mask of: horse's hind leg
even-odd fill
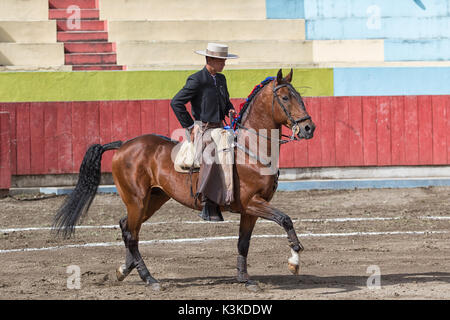
[[[126,249],[126,263],[118,268],[116,273],[119,281],[124,280],[127,275],[136,267],[141,278],[146,284],[151,285],[154,290],[159,290],[159,285],[157,280],[152,277],[143,260],[138,249],[138,237],[141,225],[144,222],[154,214],[164,203],[170,199],[161,189],[155,188],[147,196],[144,200],[142,206],[127,205],[128,217],[122,218],[120,221],[120,226],[122,230],[122,235]]]

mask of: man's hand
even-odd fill
[[[234,109],[230,109],[229,112],[229,118],[232,119],[233,119],[236,114],[236,111]]]

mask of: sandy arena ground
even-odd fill
[[[126,212],[118,195],[97,195],[89,212],[82,222],[82,226],[117,226],[115,227],[78,229],[74,238],[66,240],[53,237],[48,228],[55,212],[64,199],[64,196],[35,201],[20,201],[10,198],[0,199],[0,299],[260,299],[450,299],[450,187],[435,188],[331,191],[277,192],[271,203],[290,216],[305,250],[301,256],[299,277],[288,272],[287,263],[290,252],[284,230],[273,222],[259,221],[255,228],[248,259],[250,276],[259,283],[262,291],[254,293],[235,281],[239,214],[224,213],[225,223],[203,223],[195,211],[185,208],[171,199],[142,227],[140,240],[232,237],[199,241],[155,242],[140,245],[140,250],[152,275],[161,282],[162,291],[155,292],[145,286],[135,270],[122,282],[116,281],[115,270],[125,259],[118,221]],[[67,267],[74,265],[80,268],[80,289],[69,289]],[[381,285],[378,289],[368,288],[368,267],[374,265],[379,268]]]

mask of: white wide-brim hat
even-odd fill
[[[238,58],[238,56],[234,54],[229,54],[228,51],[228,46],[223,44],[212,43],[208,43],[207,45],[207,49],[205,50],[199,50],[194,52],[201,55],[212,57],[214,58],[229,59],[233,59]]]

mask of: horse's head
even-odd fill
[[[272,111],[274,119],[276,122],[287,127],[292,130],[292,137],[296,136],[301,139],[311,139],[314,133],[315,125],[312,121],[307,111],[301,96],[291,84],[293,73],[292,68],[288,75],[283,78],[282,72],[281,68],[278,72],[277,76],[273,83],[272,93],[273,93]]]

